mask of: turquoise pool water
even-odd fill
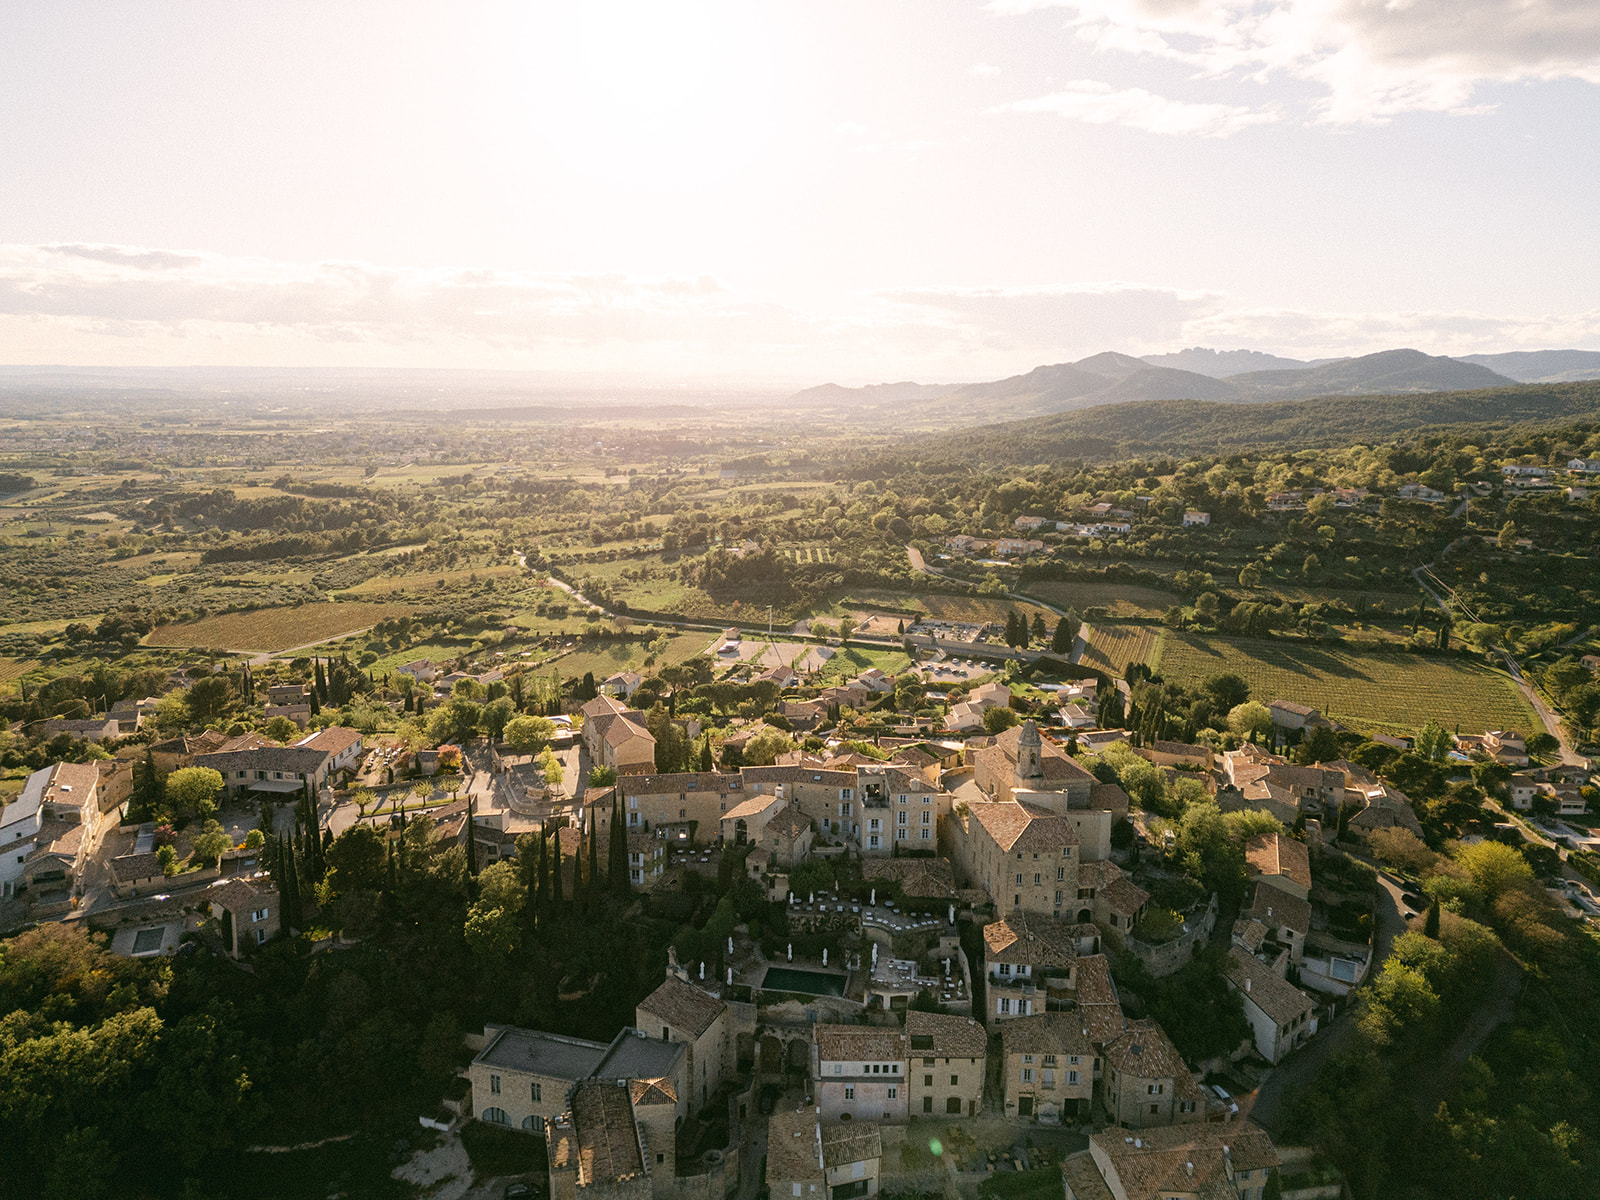
[[[795,992],[805,994],[843,996],[845,976],[787,967],[768,967],[760,985],[763,990]]]

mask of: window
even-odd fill
[[[498,1075],[490,1075],[490,1093],[497,1095],[501,1093],[501,1077]]]
[[[924,1114],[931,1114],[933,1111],[933,1097],[930,1095],[924,1097],[922,1110]]]
[[[931,825],[933,815],[931,811],[925,811],[921,814],[922,818],[921,823],[925,826]]]
[[[933,1087],[933,1076],[930,1074],[924,1074],[924,1087]]]
[[[535,1114],[525,1118],[522,1124],[523,1130],[529,1132],[542,1132],[544,1128],[544,1117]]]
[[[1015,882],[1017,886],[1022,886],[1024,877],[1022,873],[1017,873],[1015,877]]]
[[[959,1086],[959,1079],[957,1075],[950,1075],[950,1083],[952,1087]]]
[[[869,848],[879,848],[880,844],[880,839],[878,835],[874,834],[869,836]]]
[[[1042,1057],[1042,1066],[1051,1067],[1057,1065],[1057,1056],[1052,1054],[1047,1054]]]
[[[1077,1086],[1080,1081],[1080,1074],[1076,1071],[1067,1071],[1067,1084],[1070,1086]]]
[[[1151,1104],[1149,1107],[1149,1115],[1158,1115],[1159,1111],[1159,1105],[1155,1104]]]
[[[1061,889],[1057,889],[1054,894],[1054,903],[1058,908],[1063,902],[1063,892]]]
[[[1164,1085],[1159,1083],[1147,1085],[1147,1094],[1152,1095],[1160,1095],[1164,1093]]]
[[[998,1013],[1003,1015],[1010,1013],[1011,1007],[1009,998],[1001,997],[998,1002]]]
[[[679,813],[679,819],[681,820],[686,818],[686,808],[680,808]]]
[[[931,830],[926,828],[921,831],[921,840],[931,840]]]
[[[908,824],[908,814],[904,811],[897,812],[897,825],[904,826]]]
[[[484,1110],[483,1117],[484,1122],[505,1126],[510,1124],[509,1118],[505,1111],[497,1107],[491,1107]]]
[[[845,817],[849,817],[852,815],[851,810],[852,807],[850,803],[846,803],[842,805],[841,813]]]
[[[1042,1070],[1042,1086],[1046,1089],[1054,1089],[1055,1085],[1055,1071],[1048,1069]]]
[[[840,798],[845,801],[851,800],[853,796],[853,790],[849,787],[840,789]],[[848,805],[845,806],[845,814],[848,815]]]
[[[802,1193],[802,1188],[800,1183],[794,1183],[792,1186],[792,1196],[799,1197]]]
[[[1022,1082],[1029,1083],[1033,1082],[1034,1076],[1034,1070],[1031,1068],[1024,1068],[1022,1071]]]
[[[1009,963],[1001,963],[998,967],[998,972],[1001,977],[1010,977],[1012,969]]]
[[[1035,872],[1033,882],[1034,886],[1037,887],[1041,885],[1042,879],[1041,873]]]
[[[534,1102],[542,1102],[542,1084],[537,1081],[531,1082],[531,1100]]]
[[[1024,1053],[1022,1056],[1022,1063],[1032,1065],[1035,1061],[1035,1055]]]
[[[1057,881],[1064,881],[1065,877],[1065,867],[1058,867]]]
[[[907,830],[903,828],[898,828],[895,832],[895,840],[900,841],[907,840]]]
[[[855,1089],[853,1085],[846,1085],[844,1089],[844,1100],[855,1100]]]
[[[869,831],[878,831],[881,827],[881,821],[877,818],[873,818],[869,820]]]
[[[962,1111],[962,1102],[960,1098],[954,1096],[947,1098],[946,1107],[947,1114],[954,1115],[960,1115]]]
[[[255,940],[258,945],[264,944],[267,939],[267,932],[262,929],[255,930]]]
[[[270,911],[266,908],[262,908],[251,911],[251,920],[255,922],[265,921],[268,917]]]
[[[892,1100],[897,1098],[898,1089],[894,1086],[890,1086],[887,1090],[887,1098]]]

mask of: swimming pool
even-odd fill
[[[790,992],[817,995],[843,996],[845,976],[836,974],[786,967],[772,966],[767,969],[760,985],[761,990]]]

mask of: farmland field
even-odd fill
[[[1096,624],[1086,626],[1087,645],[1080,665],[1102,671],[1114,677],[1121,678],[1130,662],[1147,662],[1154,672],[1160,668],[1163,629],[1153,626]]]
[[[475,578],[480,582],[489,579],[515,577],[524,573],[516,565],[501,564],[448,570],[373,576],[343,591],[343,595],[362,596],[419,590],[453,584],[469,583]]]
[[[1471,733],[1499,727],[1534,732],[1541,726],[1509,678],[1476,661],[1404,653],[1194,635],[1162,631],[1158,658],[1160,674],[1176,683],[1192,683],[1224,671],[1236,672],[1249,682],[1253,699],[1289,699],[1316,707],[1332,717],[1365,732],[1414,733],[1431,717],[1447,729]]]
[[[989,597],[906,592],[872,589],[854,589],[838,600],[830,610],[829,615],[837,616],[849,611],[858,603],[907,612],[922,612],[935,619],[967,623],[995,622],[1003,625],[1008,613],[1015,611],[1031,621],[1035,615],[1041,615],[1052,631],[1057,618],[1048,610],[1036,604]]]
[[[410,615],[409,605],[353,602],[349,603],[313,603],[296,607],[264,609],[210,616],[188,623],[158,627],[145,640],[145,644],[210,647],[253,652],[272,652],[327,640],[393,617]]]
[[[1134,585],[1094,581],[1040,581],[1028,585],[1027,593],[1060,607],[1073,607],[1081,613],[1090,608],[1102,608],[1112,617],[1158,618],[1172,605],[1179,602],[1179,597],[1156,589]]]

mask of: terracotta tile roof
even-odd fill
[[[1126,1026],[1106,956],[1100,954],[1078,958],[1075,972],[1079,1018],[1082,1026],[1087,1027],[1089,1038],[1098,1045],[1103,1045],[1117,1036]]]
[[[815,1026],[815,1038],[821,1060],[827,1062],[889,1062],[904,1061],[906,1057],[905,1038],[900,1030],[873,1026],[820,1025]]]
[[[611,1082],[583,1081],[575,1089],[572,1102],[572,1113],[578,1149],[578,1184],[585,1187],[631,1180],[645,1173],[628,1089]]]
[[[1280,926],[1285,927],[1303,936],[1311,931],[1311,907],[1309,902],[1270,885],[1258,884],[1248,914],[1274,930]]]
[[[1103,1179],[1091,1155],[1085,1151],[1070,1156],[1062,1161],[1061,1168],[1064,1182],[1073,1200],[1114,1200],[1114,1195]]]
[[[1090,789],[1090,807],[1094,809],[1125,814],[1130,806],[1130,799],[1125,791],[1117,784],[1095,782]]]
[[[657,774],[651,773],[621,776],[616,785],[623,796],[674,795],[679,793],[708,792],[719,794],[743,790],[743,781],[740,775],[712,771]]]
[[[668,975],[661,985],[638,1004],[638,1012],[649,1014],[696,1039],[705,1032],[727,1008],[723,1001],[672,975]]]
[[[987,1048],[987,1033],[983,1026],[971,1018],[948,1013],[931,1013],[907,1010],[904,1029],[908,1054],[915,1058],[918,1054],[967,1058],[983,1058]]]
[[[1209,747],[1175,741],[1157,740],[1150,743],[1149,748],[1155,752],[1171,756],[1182,756],[1208,758],[1212,753]]]
[[[1268,938],[1271,932],[1261,921],[1241,916],[1234,923],[1231,933],[1232,940],[1253,954]]]
[[[1237,1200],[1239,1192],[1228,1179],[1224,1150],[1236,1170],[1253,1170],[1280,1165],[1281,1160],[1266,1133],[1251,1123],[1216,1126],[1192,1124],[1132,1131],[1109,1129],[1093,1135],[1090,1142],[1105,1156],[1126,1200],[1154,1200],[1171,1195],[1193,1195],[1205,1200]]]
[[[1078,960],[1075,945],[1076,926],[1052,917],[1029,915],[1020,910],[1015,910],[1006,917],[986,925],[983,930],[987,961],[1048,967],[1072,967]]]
[[[653,1080],[632,1080],[629,1084],[631,1100],[635,1107],[652,1104],[666,1104],[675,1105],[677,1101],[676,1091],[670,1079],[662,1078]]]
[[[1307,995],[1276,974],[1270,967],[1238,947],[1232,947],[1229,953],[1229,961],[1225,969],[1226,976],[1246,998],[1280,1026],[1290,1025],[1296,1018],[1310,1013],[1316,1007]]]
[[[1102,888],[1099,895],[1111,910],[1123,916],[1134,916],[1149,901],[1150,894],[1135,884],[1126,875],[1120,875]]]
[[[1308,890],[1312,885],[1309,852],[1304,844],[1281,834],[1271,833],[1255,836],[1246,845],[1246,857],[1251,873],[1268,876],[1280,874]]]
[[[1094,1047],[1088,1031],[1075,1011],[1042,1013],[1010,1020],[1001,1024],[1002,1050],[1005,1057],[1020,1053],[1094,1056]]]
[[[947,858],[868,858],[861,861],[862,877],[871,880],[890,880],[898,883],[905,895],[919,897],[936,897],[952,899],[956,896],[954,869]]]
[[[1105,1046],[1106,1062],[1120,1073],[1136,1078],[1153,1079],[1166,1077],[1190,1079],[1190,1070],[1160,1025],[1152,1019],[1129,1021],[1122,1033]]]
[[[236,913],[260,906],[265,902],[271,905],[276,903],[276,892],[267,881],[263,880],[263,886],[258,886],[244,879],[235,878],[212,886],[203,893],[203,897],[208,903],[217,904],[231,912]]]
[[[824,1166],[831,1168],[881,1158],[882,1146],[880,1127],[874,1122],[852,1122],[845,1124],[823,1126],[821,1133],[821,1149]]]
[[[298,746],[313,749],[322,750],[331,755],[338,755],[361,740],[363,736],[358,730],[335,726],[331,726],[313,735],[298,742]]]
[[[149,878],[161,875],[163,870],[158,853],[145,853],[124,855],[111,859],[109,866],[114,879],[118,882],[128,882],[136,879]]]
[[[819,767],[797,766],[780,767],[775,766],[741,768],[740,775],[746,785],[789,783],[817,783],[831,787],[855,787],[856,775],[854,770],[842,771],[827,770]]]
[[[776,838],[797,839],[810,829],[810,819],[797,805],[791,802],[769,820],[765,832]]]
[[[1063,816],[1017,801],[1002,801],[971,805],[969,809],[1003,851],[1050,852],[1080,844],[1072,823]]]
[[[771,1182],[786,1184],[814,1180],[820,1185],[822,1179],[820,1127],[813,1109],[808,1107],[793,1111],[775,1112],[769,1119],[767,1145],[767,1179]]]

